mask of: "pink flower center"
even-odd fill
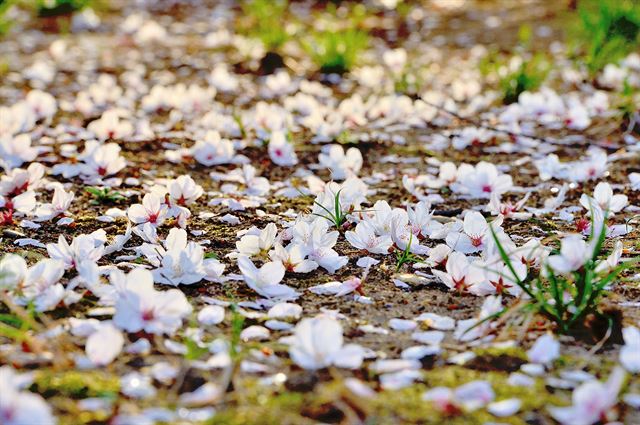
[[[142,314],[142,320],[145,321],[150,321],[154,319],[154,314],[153,310],[144,310]]]
[[[511,288],[513,286],[511,285],[505,284],[501,276],[497,282],[491,281],[490,282],[495,288],[496,293],[499,294],[503,294],[507,288]]]
[[[18,186],[10,193],[10,194],[15,196],[20,194],[27,190],[29,186],[29,182],[28,181],[23,184],[24,185]]]
[[[13,211],[14,210],[10,209],[6,211],[0,211],[0,225],[8,225],[13,224]]]
[[[514,207],[511,205],[507,204],[503,204],[500,208],[500,212],[501,214],[506,216],[509,215],[515,211],[515,207]]]
[[[454,284],[455,289],[461,292],[466,288],[465,279],[465,277],[460,278],[462,279],[457,280],[454,278],[452,279]]]
[[[3,423],[8,422],[12,420],[15,414],[15,410],[13,408],[7,407],[7,408],[0,411],[0,419],[3,419]]]
[[[584,232],[589,228],[590,222],[589,220],[583,217],[576,221],[576,229],[579,233],[583,233]]]

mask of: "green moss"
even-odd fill
[[[229,409],[223,410],[214,417],[209,423],[219,425],[240,425],[259,424],[263,425],[296,424],[312,423],[312,421],[300,416],[304,403],[304,398],[302,393],[286,392],[276,394],[265,391],[259,395],[250,390],[247,398],[243,397],[242,403]]]
[[[452,416],[445,416],[429,402],[422,400],[422,394],[431,388],[423,384],[418,384],[396,391],[384,391],[371,403],[374,411],[370,416],[371,423],[382,424],[409,423],[432,424],[454,424],[458,425],[477,424],[496,421],[496,417],[483,410]],[[500,418],[501,423],[523,424],[526,422],[508,418]]]
[[[258,424],[263,425],[290,424],[294,425],[315,424],[319,422],[332,422],[340,416],[342,408],[337,405],[344,406],[343,397],[348,393],[345,389],[341,379],[337,378],[329,382],[318,384],[313,391],[305,392],[288,391],[283,388],[269,387],[260,384],[254,379],[247,379],[237,382],[238,386],[234,403],[222,408],[219,412],[209,423],[214,424],[235,425]]]
[[[429,389],[439,386],[454,388],[475,380],[485,380],[492,384],[497,401],[515,397],[522,401],[522,408],[518,414],[509,418],[500,418],[498,422],[518,425],[527,423],[521,418],[528,416],[524,412],[537,412],[544,415],[547,407],[551,405],[566,405],[569,400],[569,395],[559,395],[551,393],[547,390],[542,379],[537,379],[532,387],[515,387],[507,384],[509,374],[504,372],[483,372],[469,369],[459,366],[447,366],[424,372],[424,382],[398,390],[380,392],[376,397],[369,399],[360,399],[349,392],[339,380],[320,384],[311,392],[302,393],[274,390],[260,385],[254,380],[243,381],[238,393],[243,395],[235,403],[220,411],[210,423],[230,425],[251,424],[299,424],[314,423],[323,419],[322,414],[333,409],[339,412],[345,408],[345,400],[349,400],[349,407],[366,416],[366,423],[385,424],[405,423],[410,424],[480,424],[498,421],[496,417],[482,409],[453,416],[447,416],[434,407],[432,403],[423,401],[422,396]]]
[[[425,383],[431,387],[440,386],[455,387],[474,380],[485,380],[490,382],[496,394],[496,400],[515,397],[521,399],[523,403],[522,410],[535,410],[545,406],[554,404],[558,405],[565,404],[564,398],[558,396],[550,393],[546,390],[543,380],[537,378],[535,384],[531,387],[524,387],[512,386],[507,383],[509,373],[496,371],[490,372],[484,372],[472,370],[459,366],[451,366],[443,368],[437,368],[426,373]]]
[[[47,401],[55,407],[58,413],[57,418],[59,425],[80,425],[87,424],[108,423],[112,414],[109,409],[105,410],[91,411],[93,412],[79,410],[76,401],[65,397],[55,397]]]
[[[84,372],[76,371],[72,371],[60,373],[54,373],[47,371],[36,373],[36,375],[32,389],[46,397],[57,395],[73,398],[102,397],[116,397],[120,387],[118,376],[96,371],[88,371]]]
[[[527,360],[527,355],[525,350],[520,347],[514,346],[510,346],[508,347],[487,347],[475,348],[474,353],[478,356],[488,356],[497,357],[505,355],[511,357],[524,360]]]

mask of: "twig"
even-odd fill
[[[450,110],[437,104],[431,102],[426,100],[419,95],[416,96],[426,104],[440,111],[450,115],[457,119],[468,123],[480,128],[482,128],[496,132],[506,134],[512,137],[524,137],[537,140],[544,142],[551,143],[547,138],[538,136],[519,133],[508,130],[498,128],[494,126],[478,121],[474,119],[463,116],[456,112]]]
[[[526,318],[526,319],[520,327],[518,331],[517,342],[522,342],[523,341],[527,331],[529,329],[530,325],[533,320],[534,316],[533,314],[529,313]]]
[[[470,124],[476,127],[486,129],[495,132],[505,134],[514,138],[527,138],[551,144],[562,144],[545,137],[528,134],[520,133],[496,127],[468,117],[463,116],[456,112],[426,100],[419,95],[415,96],[426,104],[440,111],[450,115],[459,120]],[[608,146],[603,146],[596,140],[584,138],[585,142],[591,145],[597,145],[605,148]],[[614,134],[614,132],[609,134]]]

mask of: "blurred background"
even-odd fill
[[[100,52],[100,66],[116,74],[125,67],[127,55],[134,63],[140,59],[153,69],[179,68],[179,75],[189,79],[222,61],[235,73],[262,76],[284,68],[291,74],[330,83],[341,81],[340,76],[358,69],[357,77],[371,70],[364,65],[380,65],[384,51],[401,47],[408,54],[395,58],[407,67],[394,78],[394,91],[410,95],[420,92],[434,75],[442,69],[444,61],[473,59],[472,80],[481,80],[483,87],[498,90],[504,103],[513,103],[523,91],[537,89],[552,75],[560,73],[564,82],[597,82],[607,66],[616,63],[640,47],[640,2],[636,0],[443,0],[418,1],[376,0],[361,2],[338,1],[249,0],[239,1],[146,0],[0,0],[0,77],[19,85],[26,78],[32,87],[41,88],[49,84],[47,60],[39,61],[37,53],[74,44]],[[392,69],[394,59],[390,55],[385,66]]]

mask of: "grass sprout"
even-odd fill
[[[288,8],[288,0],[253,0],[242,3],[242,10],[247,19],[246,31],[249,36],[260,39],[268,51],[276,51],[290,38],[285,26],[281,24],[285,21],[285,14]]]
[[[326,212],[326,214],[311,213],[313,215],[324,218],[337,227],[335,228],[341,229],[347,218],[347,213],[343,211],[341,206],[340,199],[340,193],[343,189],[339,189],[335,195],[334,202],[334,210],[332,211],[328,208],[317,201],[314,200],[314,204],[316,205]]]
[[[503,104],[510,104],[518,101],[520,94],[526,91],[535,91],[543,84],[551,68],[551,62],[545,52],[531,52],[531,42],[532,32],[529,26],[523,25],[519,31],[519,44],[517,48],[519,52],[516,56],[506,57],[496,52],[489,54],[480,64],[481,71],[486,75],[495,75],[500,90],[502,94]]]
[[[39,17],[53,17],[57,16],[70,15],[83,9],[91,5],[94,2],[91,0],[36,0],[36,10]]]
[[[561,333],[568,333],[578,325],[589,314],[603,316],[598,307],[602,296],[606,289],[619,275],[623,271],[638,263],[638,259],[631,260],[620,264],[611,270],[597,271],[598,259],[601,253],[606,233],[605,219],[599,232],[595,232],[596,223],[592,218],[592,231],[589,241],[593,247],[589,258],[582,267],[567,276],[556,275],[553,269],[547,264],[542,265],[540,272],[537,276],[529,275],[523,279],[518,276],[509,255],[500,241],[494,229],[490,225],[490,230],[502,260],[506,265],[511,275],[507,278],[512,279],[532,300],[531,308],[555,323]]]
[[[361,30],[354,28],[334,31],[324,31],[313,33],[308,40],[303,41],[302,45],[322,73],[330,73],[343,74],[353,68],[361,52],[366,49],[369,43],[369,37],[367,33]]]
[[[640,46],[640,10],[637,0],[581,0],[579,4],[578,12],[579,17],[573,39],[573,43],[576,49],[580,53],[579,57],[584,63],[592,76],[602,69],[609,63],[615,62],[630,53],[637,50]]]
[[[406,247],[401,253],[397,253],[396,273],[398,272],[402,266],[406,263],[414,263],[420,261],[421,259],[415,255],[410,252],[412,242],[413,238],[413,234],[410,234],[409,241]]]
[[[13,23],[13,22],[10,16],[8,16],[10,10],[14,4],[16,0],[0,0],[0,37],[8,33]]]
[[[91,203],[95,205],[99,204],[112,203],[125,199],[125,197],[119,192],[111,189],[107,187],[100,188],[94,187],[89,187],[84,190],[92,195],[93,195],[94,199]]]

